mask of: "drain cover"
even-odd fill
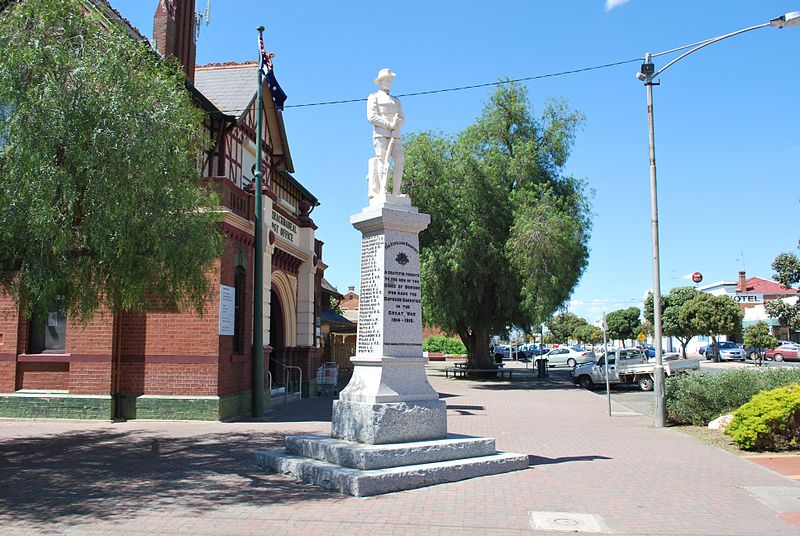
[[[529,515],[531,527],[535,530],[542,531],[584,533],[609,533],[608,529],[600,516],[592,514],[564,512],[528,511]]]

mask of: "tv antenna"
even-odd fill
[[[199,39],[201,28],[204,20],[206,26],[210,26],[210,8],[211,0],[207,0],[206,8],[204,12],[195,12],[195,42]]]

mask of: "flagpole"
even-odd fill
[[[256,158],[255,185],[254,191],[255,197],[255,242],[254,269],[253,350],[252,371],[253,375],[252,414],[254,418],[262,418],[264,414],[265,393],[264,384],[264,355],[263,332],[263,261],[264,253],[262,191],[263,186],[262,175],[262,128],[263,94],[262,90],[263,80],[263,55],[259,49],[260,62],[259,60],[257,99]],[[263,42],[264,26],[260,26],[256,29],[259,33],[259,43]]]

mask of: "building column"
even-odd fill
[[[299,245],[302,251],[308,252],[308,258],[301,264],[298,274],[297,305],[297,346],[315,346],[315,306],[316,268],[314,264],[314,227],[300,227],[298,231]]]

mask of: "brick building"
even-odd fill
[[[742,328],[745,328],[759,321],[763,321],[769,326],[772,333],[777,339],[797,341],[800,337],[800,333],[795,332],[786,326],[782,326],[777,319],[770,317],[765,308],[765,303],[775,300],[782,300],[788,303],[796,303],[798,299],[798,290],[793,288],[785,288],[777,282],[756,276],[747,277],[745,271],[739,271],[737,280],[725,280],[699,286],[697,290],[714,295],[728,296],[738,304],[744,314]],[[697,352],[699,348],[708,344],[710,338],[702,335],[692,339],[687,347],[687,352]],[[733,334],[723,334],[723,339],[735,341],[739,343],[743,342],[742,332]]]
[[[263,192],[264,217],[270,230],[264,256],[264,304],[265,378],[254,379],[251,372],[253,291],[254,197],[252,181],[256,150],[256,63],[209,65],[195,68],[194,0],[160,0],[154,18],[154,42],[160,55],[179,58],[187,74],[187,88],[197,106],[206,112],[204,128],[213,145],[198,163],[206,184],[218,192],[223,211],[224,255],[208,275],[213,292],[203,314],[156,308],[144,314],[99,314],[87,325],[76,324],[54,310],[43,323],[22,318],[9,296],[0,295],[0,417],[141,418],[225,419],[252,414],[252,382],[261,380],[266,385],[293,382],[312,385],[320,359],[321,283],[325,267],[322,261],[322,243],[315,238],[316,227],[309,215],[319,201],[290,174],[294,171],[281,113],[275,108],[268,85],[264,85],[262,161],[266,183]],[[146,40],[104,0],[86,0],[86,6],[126,29],[133,39]]]

